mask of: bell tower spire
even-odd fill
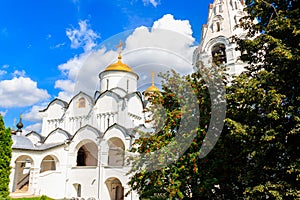
[[[231,73],[238,74],[243,68],[242,66],[238,66],[237,62],[240,54],[239,52],[235,51],[235,45],[230,42],[229,38],[235,35],[239,37],[244,37],[245,33],[242,29],[236,27],[239,23],[239,19],[245,16],[246,12],[244,11],[245,5],[243,0],[215,0],[209,7],[207,23],[202,26],[202,32],[200,44],[198,48],[194,51],[193,61],[195,70],[197,70],[197,64],[200,59],[205,66],[211,65],[217,60],[219,64],[223,64],[229,67],[229,72]]]

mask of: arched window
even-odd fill
[[[56,164],[55,159],[51,156],[49,155],[45,157],[42,161],[40,167],[40,171],[41,173],[47,171],[52,170],[56,170]]]
[[[227,62],[226,55],[226,48],[224,44],[220,43],[218,44],[217,44],[212,47],[212,52],[211,50],[212,54],[213,62],[218,65],[223,64],[225,64]]]
[[[108,165],[111,166],[123,166],[124,162],[124,152],[125,148],[124,144],[121,139],[117,138],[111,138],[108,142],[109,149],[108,156]]]
[[[93,142],[89,142],[89,143],[82,145],[79,149],[77,153],[77,166],[97,166],[98,154],[98,150],[97,146]]]
[[[85,98],[81,97],[78,101],[78,108],[85,108],[86,106],[86,102]]]

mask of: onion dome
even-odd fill
[[[134,73],[134,72],[131,68],[131,67],[125,64],[120,60],[122,60],[122,56],[121,55],[123,44],[121,39],[120,42],[117,46],[119,55],[118,57],[118,61],[108,66],[104,71],[121,71]]]
[[[154,84],[154,72],[152,72],[152,85],[145,90],[145,93],[154,92],[159,92],[160,91],[159,88],[157,88]]]
[[[118,60],[118,61],[112,64],[107,67],[106,68],[104,71],[121,71],[130,72],[134,73],[134,72],[131,68],[131,67],[125,64],[121,61],[122,57],[119,53]]]
[[[16,127],[18,128],[17,132],[22,132],[23,125],[22,120],[22,115],[20,115],[20,120],[17,124]]]

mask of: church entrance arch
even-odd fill
[[[31,166],[33,166],[33,159],[29,156],[24,155],[18,157],[15,162],[15,172],[13,185],[12,192],[27,192],[29,187],[30,178],[30,174]]]
[[[110,200],[124,200],[124,186],[123,188],[122,184],[118,178],[108,178],[105,182],[110,195]]]
[[[79,147],[77,153],[76,162],[76,166],[97,166],[98,158],[98,149],[97,145],[93,142],[86,142],[86,143],[79,145]]]

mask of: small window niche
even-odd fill
[[[85,98],[81,97],[78,101],[78,108],[85,108],[86,106],[86,102]]]

